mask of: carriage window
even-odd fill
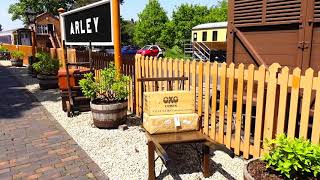
[[[197,39],[197,33],[194,33],[193,36],[193,41],[195,41],[196,43]]]
[[[40,34],[48,34],[48,26],[46,25],[37,25],[37,33]]]
[[[203,32],[202,35],[202,41],[207,41],[207,32]]]
[[[213,31],[212,34],[212,41],[217,41],[218,33],[217,31]]]

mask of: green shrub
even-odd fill
[[[305,178],[315,177],[319,177],[320,173],[320,145],[316,145],[312,144],[309,140],[293,138],[289,138],[282,134],[277,136],[277,138],[273,140],[266,140],[267,150],[268,148],[269,152],[264,154],[262,160],[266,162],[267,168],[271,168],[278,172],[289,179]]]
[[[165,57],[169,58],[178,59],[190,58],[189,56],[187,57],[184,56],[184,53],[182,49],[178,46],[175,46],[170,49],[167,49],[165,53]]]
[[[38,60],[39,61],[31,65],[37,73],[48,75],[56,75],[58,71],[60,66],[59,61],[59,60],[52,58],[51,58],[50,54],[41,52],[36,54],[36,57]]]
[[[8,48],[4,46],[0,46],[0,52],[7,52],[8,50]]]
[[[24,53],[21,51],[13,51],[10,53],[12,58],[17,59],[22,59],[24,57]]]
[[[86,74],[84,79],[80,80],[79,84],[80,84],[81,89],[85,96],[90,98],[93,99],[100,99],[104,100],[108,102],[122,101],[127,99],[129,92],[127,88],[128,82],[130,81],[130,77],[128,76],[124,76],[120,74],[118,74],[115,68],[114,64],[111,63],[108,68],[103,69],[101,72],[101,77],[98,79],[94,78],[93,74],[92,73]]]

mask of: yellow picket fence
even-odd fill
[[[201,131],[212,139],[216,141],[224,144],[238,155],[243,155],[244,158],[257,157],[261,156],[263,152],[264,138],[274,138],[276,134],[285,133],[292,137],[302,137],[309,138],[314,143],[319,143],[320,135],[320,74],[315,76],[313,70],[309,69],[302,75],[301,70],[297,68],[291,71],[286,67],[281,68],[279,64],[274,64],[267,68],[263,66],[258,68],[253,65],[246,66],[240,63],[237,67],[233,64],[228,65],[224,64],[184,60],[158,59],[140,57],[136,57],[135,73],[135,83],[139,77],[188,77],[188,81],[185,82],[183,89],[193,91],[197,102],[195,109],[201,117],[202,125]],[[145,84],[145,91],[165,90],[169,90],[168,84],[160,82],[156,84],[151,82]],[[135,84],[136,113],[141,116],[141,84]],[[182,87],[175,81],[172,86],[172,90],[176,90]]]

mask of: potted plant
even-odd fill
[[[85,78],[79,81],[81,89],[83,93],[86,97],[91,98],[90,108],[91,108],[94,125],[99,128],[116,128],[123,123],[123,121],[127,114],[127,108],[128,104],[127,99],[129,92],[127,88],[128,82],[130,81],[130,77],[118,74],[113,64],[111,63],[108,68],[101,71],[101,77],[97,80],[92,73],[85,74]]]
[[[11,62],[12,66],[16,66],[19,67],[23,66],[23,61],[24,53],[21,51],[12,51],[11,54]]]
[[[273,140],[267,140],[266,143],[267,147],[267,151],[262,158],[250,160],[246,165],[244,169],[244,179],[248,180],[259,179],[320,179],[320,145],[311,144],[310,140],[291,138],[286,137],[286,135],[282,134],[277,136],[277,138]]]
[[[54,89],[58,87],[58,76],[57,76],[60,65],[59,64],[59,60],[52,58],[51,58],[50,54],[42,52],[36,54],[36,58],[38,59],[38,62],[34,63],[32,66],[37,73],[37,77],[39,81],[39,83],[40,89],[45,90],[50,89]]]
[[[0,60],[7,60],[9,59],[8,55],[9,56],[8,48],[6,48],[6,47],[1,45],[0,48]]]

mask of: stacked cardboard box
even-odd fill
[[[195,103],[195,98],[193,93],[189,91],[162,91],[160,92],[148,92],[144,93],[144,120],[143,125],[146,130],[151,134],[167,133],[197,130],[199,126],[199,119],[198,114],[194,113]]]

